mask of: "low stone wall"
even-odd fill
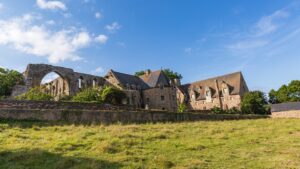
[[[57,110],[28,110],[0,109],[0,119],[25,120],[51,121],[62,121],[74,123],[96,123],[109,124],[118,122],[125,123],[136,123],[159,122],[170,122],[189,121],[212,120],[232,120],[251,119],[268,118],[268,116],[240,115],[227,115],[205,114],[181,113],[152,112],[123,111],[95,111]]]
[[[0,109],[15,109],[30,110],[53,109],[76,110],[129,110],[131,111],[136,110],[133,106],[115,105],[106,104],[90,103],[67,102],[58,102],[38,101],[24,101],[9,100],[5,101],[0,101]]]
[[[138,111],[131,107],[106,105],[96,104],[69,103],[49,102],[41,102],[5,101],[0,102],[0,119],[25,120],[50,121],[61,121],[73,123],[96,123],[109,124],[118,122],[125,123],[136,123],[159,122],[193,121],[206,120],[230,120],[251,119],[268,118],[268,116],[252,115],[222,115],[212,114],[190,113],[172,113],[160,111]]]
[[[300,110],[291,110],[289,111],[273,112],[272,113],[271,117],[274,118],[300,118]]]

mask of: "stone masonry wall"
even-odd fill
[[[268,116],[240,115],[219,115],[213,114],[191,113],[172,113],[160,111],[141,111],[135,110],[131,107],[114,106],[108,105],[93,104],[73,103],[39,102],[10,101],[9,101],[0,101],[0,119],[25,120],[50,121],[61,121],[73,123],[96,123],[109,124],[118,122],[125,123],[135,123],[158,122],[166,122],[187,121],[210,120],[230,120],[249,119],[268,118]]]
[[[272,113],[271,117],[274,118],[300,118],[300,110],[291,110],[289,111],[273,112]]]

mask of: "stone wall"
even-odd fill
[[[35,101],[18,101],[12,100],[10,101],[0,101],[0,109],[7,109],[28,110],[86,110],[90,111],[105,110],[115,111],[119,110],[132,111],[137,110],[133,107],[128,105],[112,105],[108,104],[88,103],[67,102],[55,102]]]
[[[147,104],[149,109],[153,109],[166,110],[176,112],[177,110],[177,104],[176,91],[177,89],[173,87],[166,87],[162,88],[154,88],[148,89],[143,91],[143,99],[146,106]]]
[[[274,112],[273,111],[271,117],[274,118],[300,118],[300,110],[290,110],[290,111]]]
[[[291,103],[287,103],[275,104],[271,105],[272,118],[300,118],[300,102],[289,102]]]
[[[240,115],[217,115],[213,114],[191,113],[170,113],[162,111],[140,111],[136,110],[131,107],[116,106],[101,104],[65,103],[51,102],[38,102],[10,101],[0,101],[0,119],[25,120],[52,121],[61,121],[73,123],[98,123],[107,124],[119,122],[124,123],[135,123],[158,122],[192,121],[205,120],[230,120],[249,119],[268,118],[268,116]]]

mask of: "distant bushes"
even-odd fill
[[[128,98],[127,97],[126,93],[121,90],[114,87],[108,86],[107,86],[102,89],[101,90],[97,88],[87,88],[80,92],[75,95],[71,100],[71,101],[80,102],[98,102],[102,103],[102,102],[106,103],[115,104],[122,104],[123,99],[124,100]]]
[[[71,100],[77,102],[102,102],[101,96],[100,95],[100,91],[96,88],[87,88],[82,91],[76,94]]]
[[[219,107],[215,107],[211,109],[211,112],[215,114],[242,114],[242,113],[238,108],[234,107],[227,110],[224,110]]]
[[[42,88],[38,87],[36,87],[29,90],[29,91],[21,95],[16,97],[17,100],[23,100],[40,101],[51,101],[55,99],[51,96],[52,95],[47,94],[42,91]]]

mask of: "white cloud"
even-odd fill
[[[244,41],[240,41],[235,44],[231,45],[228,46],[229,49],[236,50],[244,50],[257,48],[261,47],[266,46],[269,42],[265,40],[246,40]]]
[[[102,14],[100,12],[96,12],[95,14],[95,18],[99,19],[102,18]]]
[[[257,31],[256,35],[258,36],[262,36],[268,34],[269,34],[277,30],[278,29],[278,25],[274,23],[275,21],[279,19],[288,17],[289,15],[288,13],[282,10],[279,10],[270,15],[262,17],[256,24]]]
[[[95,70],[91,71],[91,74],[95,75],[104,73],[104,69],[101,67],[97,67]]]
[[[44,9],[49,9],[53,10],[54,9],[67,10],[67,8],[65,4],[60,1],[56,1],[52,0],[49,1],[45,0],[37,0],[36,2],[39,8]]]
[[[91,39],[88,33],[84,31],[77,32],[75,28],[67,30],[65,29],[58,31],[52,31],[41,25],[37,25],[33,24],[35,17],[27,14],[22,17],[12,19],[8,20],[0,20],[0,45],[7,45],[12,47],[19,51],[41,57],[47,58],[50,63],[56,63],[68,60],[74,61],[82,59],[76,54],[79,49],[87,46],[90,43]]]
[[[106,25],[105,27],[109,32],[113,33],[120,29],[121,28],[121,24],[120,26],[117,22],[114,22],[110,25]]]
[[[101,43],[101,44],[105,44],[107,42],[108,38],[106,35],[102,35],[102,34],[98,36],[95,38],[95,41]]]
[[[91,39],[88,33],[86,32],[81,32],[76,35],[75,36],[72,41],[71,44],[76,48],[81,48],[87,46],[91,41]]]
[[[227,45],[226,48],[232,51],[238,52],[243,51],[247,53],[248,52],[254,52],[255,49],[257,49],[265,47],[271,44],[271,38],[273,38],[266,35],[272,35],[277,31],[278,33],[279,26],[278,22],[283,21],[279,19],[287,18],[289,15],[289,13],[283,10],[278,10],[276,11],[270,15],[261,17],[253,26],[250,26],[250,30],[242,32],[240,37],[239,35],[238,37],[234,43],[230,45]]]

